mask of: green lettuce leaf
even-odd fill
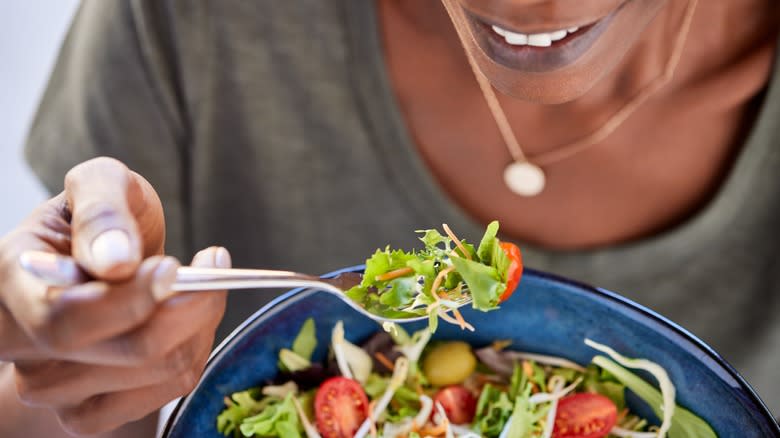
[[[537,422],[546,415],[549,405],[541,406],[535,406],[530,403],[531,388],[528,384],[522,394],[516,397],[512,413],[508,421],[508,429],[505,436],[507,438],[530,438],[539,436],[540,429],[537,425]]]
[[[498,244],[497,234],[499,229],[499,223],[496,221],[492,221],[488,226],[481,240],[477,250],[477,256],[480,262],[488,265],[492,265],[494,249]]]
[[[311,361],[312,355],[317,345],[315,322],[313,318],[308,318],[302,326],[292,345],[292,351],[308,361]]]
[[[390,250],[389,247],[384,250],[377,250],[366,262],[366,266],[360,286],[365,287],[374,286],[382,282],[377,282],[376,277],[385,273],[398,269],[406,267],[408,262],[417,258],[415,254],[406,252],[402,250]]]
[[[404,308],[412,304],[416,295],[416,279],[413,277],[402,277],[387,282],[391,289],[382,291],[379,300],[381,304],[395,309]]]
[[[256,415],[245,419],[240,426],[241,433],[246,437],[253,437],[257,436],[264,437],[299,438],[301,437],[302,426],[299,419],[292,400],[293,395],[289,394],[283,401],[270,404],[263,411]]]
[[[424,235],[419,238],[423,243],[425,247],[425,251],[431,254],[446,253],[451,250],[451,240],[448,236],[442,235],[437,229],[430,229],[426,230],[419,230],[415,231]]]
[[[601,394],[611,399],[617,407],[618,411],[622,411],[626,407],[625,396],[625,385],[621,383],[610,374],[601,370],[593,364],[589,364],[583,377],[582,387],[587,391]]]
[[[480,435],[491,438],[499,436],[510,417],[513,409],[513,404],[508,397],[506,392],[502,391],[490,384],[486,384],[483,388],[477,403],[476,414],[475,414],[473,427]]]
[[[268,398],[261,400],[254,399],[259,393],[259,388],[253,388],[249,390],[233,393],[227,401],[228,405],[217,418],[217,430],[224,435],[228,436],[232,434],[237,438],[239,435],[239,428],[244,419],[260,412],[272,401]]]
[[[486,311],[497,308],[500,296],[506,288],[506,284],[502,282],[495,268],[473,261],[458,257],[451,257],[451,260],[456,269],[468,287],[473,299],[473,307],[479,310]]]

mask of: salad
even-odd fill
[[[313,362],[312,356],[317,344],[316,323],[310,318],[303,325],[292,345],[279,352],[279,376],[266,385],[234,393],[225,399],[225,409],[217,418],[217,430],[228,437],[339,438],[375,436],[419,438],[423,437],[576,438],[625,437],[713,438],[717,436],[705,421],[675,403],[675,389],[664,368],[648,360],[626,358],[609,347],[587,339],[585,343],[594,349],[595,355],[589,365],[583,366],[565,359],[513,350],[506,340],[479,348],[457,341],[431,341],[431,330],[424,329],[410,335],[399,326],[389,333],[381,331],[359,346],[346,340],[341,321],[332,328],[330,355],[324,363]],[[656,424],[629,411],[625,397],[627,388],[646,403],[660,420]],[[658,382],[658,389],[631,371],[640,370],[652,376]]]
[[[494,310],[514,292],[521,278],[523,267],[520,250],[514,243],[500,241],[497,237],[499,223],[495,221],[489,224],[477,248],[464,240],[459,240],[447,225],[443,225],[444,235],[434,229],[418,231],[425,248],[415,251],[393,250],[389,248],[378,250],[368,259],[361,283],[347,291],[346,295],[371,313],[390,318],[398,318],[429,315],[430,330],[435,331],[439,318],[473,331],[473,326],[466,322],[458,310],[460,301],[471,299],[473,308],[483,311]]]

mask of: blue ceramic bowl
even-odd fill
[[[626,356],[646,358],[657,362],[667,370],[677,389],[677,402],[704,418],[722,438],[780,437],[780,428],[751,387],[713,350],[685,330],[655,313],[613,293],[529,270],[524,275],[517,294],[498,311],[488,313],[466,310],[464,316],[478,329],[473,334],[448,324],[441,324],[434,338],[463,340],[479,347],[498,339],[513,339],[513,348],[565,357],[583,364],[588,364],[595,352],[582,342],[586,337],[611,346]],[[322,359],[326,353],[332,326],[343,319],[348,340],[359,342],[378,330],[377,324],[357,313],[333,295],[321,291],[295,290],[280,297],[258,312],[237,329],[212,355],[201,381],[192,393],[181,401],[168,421],[164,436],[170,438],[219,438],[215,419],[222,410],[224,396],[262,383],[276,374],[278,349],[290,346],[302,323],[309,317],[315,318],[319,343],[314,359]],[[649,414],[646,408],[637,402],[632,408],[644,415]],[[413,331],[423,327],[424,323],[415,323],[406,328]]]

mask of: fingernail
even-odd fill
[[[58,301],[88,301],[97,299],[103,297],[106,293],[108,289],[107,285],[103,283],[91,283],[77,286],[62,290],[54,299]]]
[[[64,287],[86,282],[87,278],[74,259],[69,257],[41,251],[25,251],[19,258],[19,262],[23,269],[47,283],[48,285]]]
[[[153,274],[152,285],[152,293],[156,301],[161,302],[175,294],[171,287],[174,282],[175,282],[177,274],[178,262],[173,257],[165,257],[160,263]]]
[[[125,231],[117,229],[113,229],[104,232],[94,239],[91,245],[91,254],[93,258],[94,268],[98,270],[107,270],[117,265],[131,261],[131,252],[129,236]]]
[[[215,258],[215,263],[218,268],[230,268],[232,264],[231,256],[227,250],[223,247],[218,247]]]
[[[210,247],[199,251],[193,258],[191,262],[192,266],[201,267],[208,267],[213,266],[213,261],[215,257],[212,251],[216,251],[214,247]]]

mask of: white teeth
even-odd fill
[[[523,34],[511,33],[507,33],[504,37],[506,41],[510,44],[515,45],[524,45],[528,44],[529,37],[527,35]]]
[[[580,28],[576,27],[545,33],[527,34],[512,32],[494,25],[492,28],[495,33],[501,36],[511,45],[529,45],[539,47],[548,47],[552,45],[552,42],[564,39],[568,34],[576,32]]]
[[[540,47],[548,47],[552,45],[552,39],[550,33],[543,33],[541,34],[532,34],[528,36],[528,45]]]
[[[493,25],[492,27],[493,31],[502,36],[505,36],[507,32],[503,29],[497,26]]]
[[[566,37],[568,33],[566,30],[558,30],[560,31],[553,32],[549,34],[551,40],[553,41],[557,41],[562,39]]]

